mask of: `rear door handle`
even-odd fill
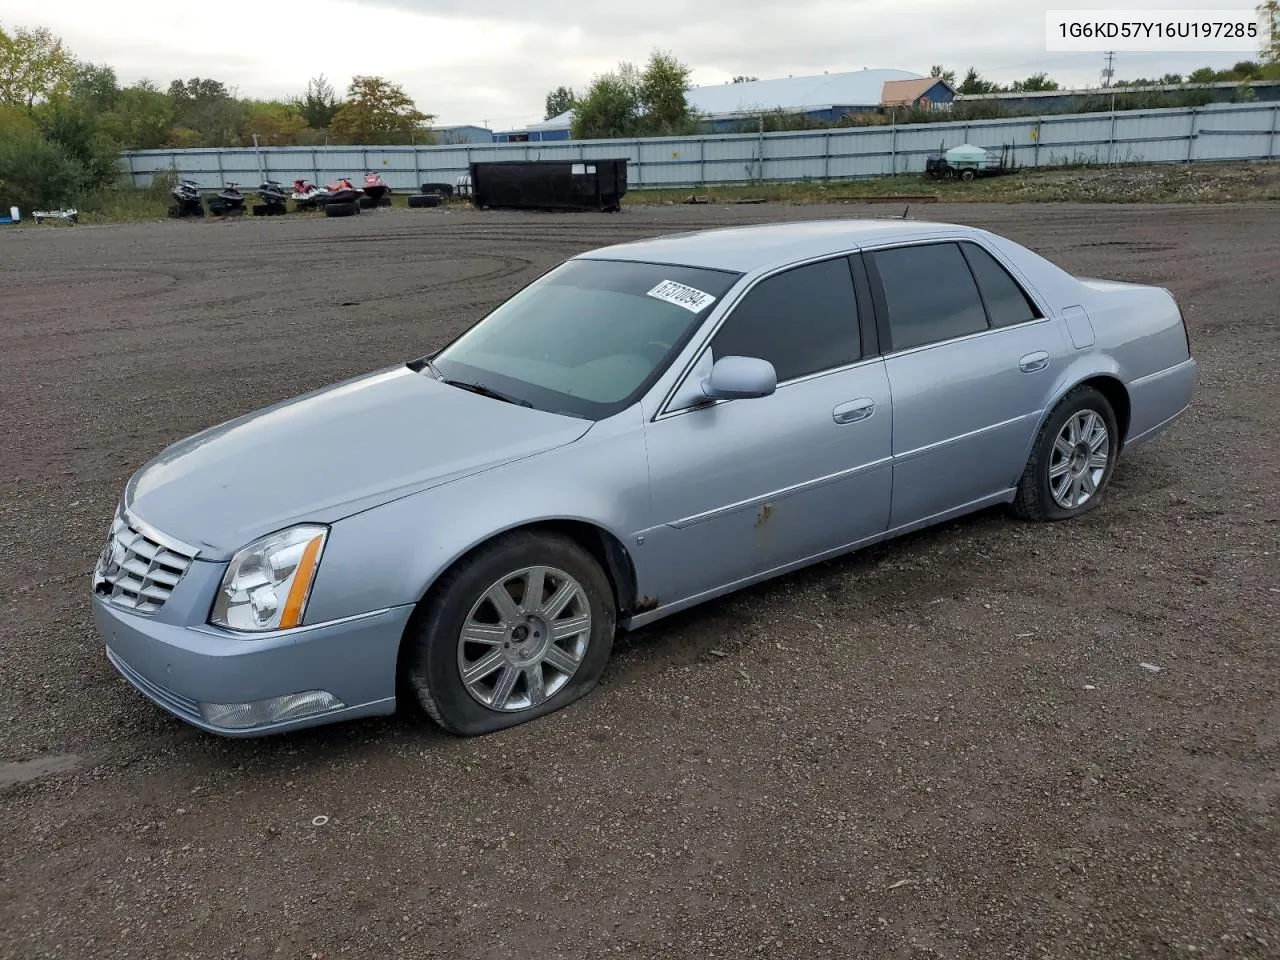
[[[876,403],[870,398],[861,398],[837,405],[833,410],[833,419],[838,424],[845,424],[868,419],[874,412]]]
[[[1019,369],[1025,373],[1032,373],[1045,369],[1049,364],[1049,354],[1045,351],[1038,351],[1022,356],[1019,362]]]

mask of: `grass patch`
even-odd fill
[[[1054,169],[1038,169],[1015,174],[964,181],[937,182],[920,174],[844,181],[751,184],[658,189],[635,188],[626,195],[623,203],[634,206],[683,203],[692,195],[718,205],[750,200],[802,204],[853,202],[872,197],[932,196],[939,202],[987,202],[1178,203],[1252,201],[1280,201],[1280,164],[1264,162],[1240,162],[1217,164],[1158,164],[1105,167],[1072,166]]]

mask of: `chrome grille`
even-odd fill
[[[94,589],[97,594],[115,604],[143,614],[153,614],[161,608],[188,569],[198,551],[148,528],[121,510],[116,514],[108,540],[98,560],[94,573]]]

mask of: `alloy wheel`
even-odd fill
[[[1110,456],[1109,435],[1104,418],[1092,409],[1083,409],[1071,415],[1058,433],[1052,449],[1049,465],[1049,488],[1054,501],[1064,509],[1078,509],[1095,496],[1106,474]]]
[[[585,656],[592,629],[591,609],[585,589],[574,577],[555,567],[539,565],[516,570],[490,586],[472,606],[457,640],[457,662],[464,687],[473,698],[493,711],[514,712],[533,708],[558,692],[571,679]]]

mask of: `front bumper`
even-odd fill
[[[395,711],[396,661],[401,638],[413,606],[400,606],[352,618],[247,638],[214,627],[171,624],[127,612],[94,595],[92,604],[95,621],[111,662],[133,686],[163,708],[196,727],[225,736],[255,736]],[[200,705],[252,703],[309,691],[325,691],[342,703],[341,708],[237,729],[206,721]]]

